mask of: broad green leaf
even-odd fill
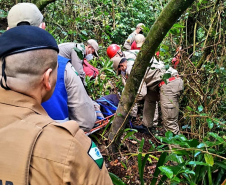
[[[201,143],[196,147],[198,148],[202,148],[206,147],[206,144],[205,143]]]
[[[188,169],[182,171],[187,174],[191,174],[195,175],[195,172]]]
[[[206,163],[210,165],[211,166],[213,166],[214,162],[213,156],[209,154],[206,154],[205,152],[204,156]]]
[[[203,162],[195,161],[190,161],[186,164],[189,165],[198,165],[209,166],[209,164]]]
[[[194,110],[189,106],[186,106],[187,110],[192,111]]]
[[[187,141],[187,139],[184,135],[180,134],[182,135],[176,135],[175,138],[180,140],[181,141]]]
[[[224,142],[224,139],[217,134],[212,132],[209,132],[208,134],[216,139],[221,142]]]
[[[168,138],[166,139],[171,139],[173,137],[173,133],[171,131],[167,131],[165,134],[165,136]]]
[[[84,30],[82,30],[81,33],[85,35],[88,35],[86,31]]]
[[[157,164],[155,171],[153,175],[153,179],[152,180],[151,185],[155,185],[157,181],[158,177],[159,173],[160,175],[160,170],[161,169],[157,168],[163,165],[164,165],[167,154],[166,152],[163,152],[160,157]]]
[[[196,157],[200,154],[202,153],[199,151],[195,151],[194,157]]]
[[[207,118],[208,127],[211,129],[212,129],[214,125],[211,119],[209,118]]]
[[[110,172],[109,171],[109,176],[110,176],[112,181],[114,185],[126,185],[119,177],[114,174]]]
[[[198,111],[201,112],[203,111],[203,106],[201,104],[198,108]]]
[[[133,135],[135,135],[133,134],[139,131],[132,129],[134,130],[130,129],[132,130],[126,134],[121,143],[122,143],[129,137]]]
[[[174,177],[172,180],[177,182],[180,183],[180,179],[178,177]]]
[[[162,166],[158,168],[170,179],[174,178],[173,177],[173,172],[169,167],[165,166]]]

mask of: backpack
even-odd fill
[[[117,98],[117,95],[116,94],[113,94],[109,95],[108,95],[100,98],[95,101],[100,105],[102,114],[106,117],[111,115],[115,113],[116,112],[119,100],[114,102],[110,100],[109,100],[110,95],[111,97],[112,98]]]
[[[83,69],[87,77],[88,76],[94,78],[96,78],[97,77],[99,73],[98,69],[91,65],[91,63],[90,65],[86,59],[84,59],[83,64]]]

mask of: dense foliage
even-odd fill
[[[166,132],[165,137],[155,136],[160,141],[154,144],[150,141],[151,146],[148,153],[143,153],[144,139],[138,140],[133,134],[136,132],[127,130],[123,136],[137,142],[137,162],[140,181],[142,185],[145,181],[143,177],[145,165],[151,164],[150,158],[155,157],[158,162],[155,172],[151,178],[153,178],[152,184],[158,183],[177,184],[181,183],[194,184],[220,184],[225,180],[226,168],[226,132],[225,128],[226,110],[226,47],[225,43],[226,29],[226,2],[223,0],[197,0],[182,16],[169,32],[160,46],[160,59],[164,61],[166,65],[171,65],[171,61],[178,47],[181,46],[180,54],[181,58],[178,70],[185,83],[185,88],[183,94],[180,99],[180,109],[179,124],[183,135],[173,136],[171,132]],[[163,0],[58,0],[53,3],[49,4],[43,11],[48,31],[53,34],[59,43],[70,41],[82,42],[91,38],[95,38],[100,44],[100,58],[91,61],[91,64],[100,69],[100,74],[96,80],[86,79],[87,85],[87,91],[93,99],[112,93],[121,92],[122,88],[121,80],[112,69],[112,64],[106,56],[106,49],[110,44],[115,43],[122,45],[127,37],[133,30],[138,22],[146,24],[146,34],[157,17],[168,1]],[[15,2],[11,1],[0,0],[0,19],[5,18],[9,9]],[[118,184],[123,183],[112,174],[110,174]],[[177,149],[169,150],[168,144],[172,145]],[[162,156],[156,158],[157,154]],[[128,179],[131,177],[126,177],[122,179]]]

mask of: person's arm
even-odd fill
[[[65,79],[65,85],[68,96],[68,101],[69,119],[77,121],[81,129],[85,130],[83,131],[88,131],[93,128],[94,125],[96,120],[96,115],[93,103],[91,99],[88,95],[78,75],[77,75],[75,70],[71,64],[70,62],[66,65],[64,77]]]
[[[80,59],[77,54],[75,50],[72,48],[71,55],[71,62],[73,66],[78,73],[80,78],[81,78],[83,84],[85,84],[85,73],[83,69],[83,60]]]
[[[130,34],[128,38],[126,40],[124,44],[124,46],[127,50],[131,50],[131,46],[134,40],[134,38],[133,34],[134,33]]]
[[[96,146],[94,142],[92,142],[80,129],[75,135],[73,140],[72,141],[70,146],[70,150],[68,152],[66,160],[68,165],[66,166],[65,164],[64,173],[64,183],[67,184],[65,183],[72,185],[84,184],[89,185],[113,185],[113,184],[106,168],[104,160],[99,150]]]

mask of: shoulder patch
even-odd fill
[[[92,140],[91,145],[88,151],[88,154],[97,165],[100,169],[102,169],[104,161],[104,160],[99,150],[94,142]]]
[[[72,70],[74,71],[77,76],[79,76],[78,72],[77,72],[73,66],[71,65]]]

